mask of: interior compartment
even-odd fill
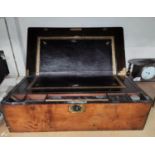
[[[93,75],[95,76],[51,76],[42,76],[38,77],[32,81],[32,82],[28,88],[33,90],[34,89],[86,89],[109,88],[124,88],[125,86],[118,77],[114,76],[97,76]]]
[[[100,103],[98,102],[105,103],[131,103],[136,102],[138,103],[147,102],[151,99],[150,98],[141,93],[95,93],[89,94],[85,93],[81,94],[74,94],[70,93],[66,94],[57,93],[55,94],[40,94],[42,95],[36,94],[32,94],[18,95],[13,95],[8,98],[7,97],[7,102],[12,102],[17,103],[22,102],[35,103],[33,102],[48,103],[77,103],[81,104],[86,103]]]
[[[80,102],[84,103],[91,102],[108,102],[109,100],[107,96],[107,94],[103,93],[105,94],[101,94],[95,93],[97,94],[73,94],[75,95],[71,94],[67,94],[63,95],[65,94],[48,95],[46,99],[47,103],[48,102],[52,101],[50,102],[68,101],[72,103],[75,102]]]
[[[129,95],[131,100],[134,102],[137,102],[144,101],[144,102],[149,100],[149,97],[144,94],[140,93],[130,93]]]

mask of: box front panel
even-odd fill
[[[4,112],[6,121],[10,131],[15,132],[34,132],[39,131],[37,132],[48,131],[69,131],[92,130],[112,130],[135,129],[143,129],[149,112],[152,104],[134,103],[110,104],[112,103],[104,104],[97,103],[95,104],[80,104],[75,107],[75,104],[44,104],[22,105],[3,105]],[[81,109],[78,109],[80,105]]]

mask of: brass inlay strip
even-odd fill
[[[125,86],[121,80],[120,80],[118,76],[114,76],[114,77],[117,81],[119,84],[121,88],[125,88]]]
[[[65,101],[70,102],[74,101],[76,103],[84,101],[91,102],[92,101],[93,102],[97,101],[95,102],[99,101],[100,103],[102,101],[107,102],[110,100],[107,98],[103,99],[80,99],[80,101],[79,101],[75,99],[76,100],[72,99],[56,99],[58,100],[54,99],[47,99],[44,101],[49,102],[61,102]]]
[[[36,75],[39,75],[40,69],[40,49],[41,43],[40,45],[41,40],[40,37],[38,37],[37,42],[37,49],[36,62]]]
[[[28,85],[27,89],[31,89],[38,79],[38,76],[35,76],[31,83]]]
[[[116,75],[116,69],[117,67],[116,68],[116,64],[117,66],[116,61],[115,48],[114,37],[112,37],[112,65],[113,75]]]

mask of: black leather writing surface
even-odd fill
[[[49,73],[47,74],[53,73],[57,74],[57,72],[61,72],[63,74],[68,74],[68,72],[72,72],[76,73],[79,72],[86,75],[92,74],[92,71],[94,74],[111,75],[112,73],[112,47],[111,45],[112,43],[110,39],[98,40],[77,40],[73,39],[67,40],[45,40],[45,39],[41,41],[40,56],[40,73],[44,74]]]

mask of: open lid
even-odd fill
[[[28,37],[27,60],[27,75],[62,75],[79,74],[91,76],[92,75],[116,75],[124,69],[125,65],[125,54],[124,47],[123,28],[119,27],[114,27],[110,28],[28,28]]]

